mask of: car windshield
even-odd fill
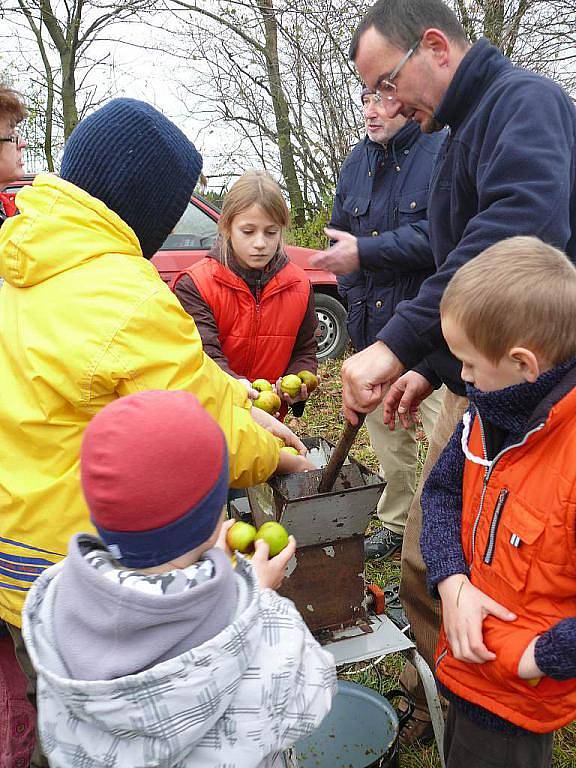
[[[218,233],[217,223],[200,208],[191,201],[182,217],[172,232],[167,238],[161,249],[162,250],[197,249],[209,249],[215,241]]]

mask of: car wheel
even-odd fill
[[[342,354],[348,342],[349,338],[346,328],[346,311],[343,305],[335,298],[326,294],[315,293],[315,305],[318,321],[318,325],[316,334],[318,346],[317,359],[321,360],[338,357]]]

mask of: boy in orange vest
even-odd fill
[[[421,497],[424,516],[421,544],[430,587],[442,600],[443,624],[437,651],[436,671],[441,690],[450,702],[444,748],[447,768],[539,768],[551,765],[554,731],[576,718],[576,270],[563,253],[533,237],[514,237],[490,247],[459,270],[448,285],[441,303],[442,332],[451,350],[462,362],[462,375],[471,405],[430,475]]]

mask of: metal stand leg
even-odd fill
[[[442,768],[445,768],[443,748],[444,730],[444,719],[436,682],[433,673],[423,657],[414,648],[404,650],[403,652],[415,667],[420,677],[424,690],[427,702]]]

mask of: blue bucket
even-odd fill
[[[398,765],[398,738],[400,726],[399,715],[388,699],[402,697],[408,702],[408,710],[401,718],[402,722],[412,714],[413,704],[402,691],[390,691],[386,698],[373,690],[352,682],[338,681],[338,688],[331,710],[319,727],[310,736],[297,742],[294,748],[298,768],[383,768],[388,765],[392,768]]]

